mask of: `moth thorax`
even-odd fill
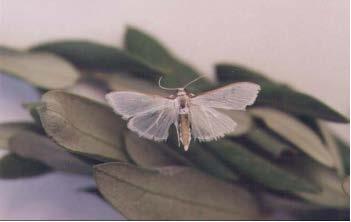
[[[179,113],[179,114],[183,115],[181,114],[188,114],[189,112],[189,108],[187,107],[183,108],[180,108]]]

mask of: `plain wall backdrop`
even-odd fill
[[[350,47],[349,0],[168,0],[24,0],[0,0],[0,45],[5,45],[23,48],[45,41],[64,39],[86,39],[122,47],[124,31],[127,25],[132,25],[155,36],[171,49],[174,54],[193,65],[204,74],[214,79],[214,65],[219,62],[230,62],[243,65],[261,71],[271,78],[288,84],[319,99],[349,117],[350,98],[349,93],[350,72],[349,53]],[[88,184],[93,181],[82,179],[75,182],[70,178],[61,175],[54,177],[50,175],[43,180],[31,183],[23,182],[0,182],[0,219],[19,217],[29,219],[41,214],[43,218],[58,219],[54,211],[59,206],[63,207],[72,206],[73,208],[59,213],[67,218],[76,219],[84,215],[83,211],[75,211],[74,206],[64,203],[76,203],[78,196],[71,195],[71,199],[63,200],[60,196],[68,192],[63,190],[55,194],[56,187],[52,180],[71,186],[69,189],[74,189],[84,180]],[[17,96],[9,96],[8,81],[0,85],[0,104],[7,109],[0,108],[0,120],[11,119],[16,112],[9,110],[11,101],[14,106],[21,107],[16,100],[25,99],[17,89],[12,90]],[[42,184],[51,184],[45,191],[53,196],[37,198],[35,207],[30,208],[32,199],[24,200],[20,191],[24,189],[28,192]],[[94,213],[97,217],[104,214],[106,218],[116,218],[115,214],[105,203],[90,203],[91,207],[101,205]],[[349,141],[349,124],[330,124],[338,133]],[[19,202],[23,207],[22,211],[15,208]],[[88,207],[89,203],[83,203],[78,208]]]

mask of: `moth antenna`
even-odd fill
[[[170,88],[164,87],[161,85],[161,81],[163,77],[162,75],[159,79],[158,84],[158,85],[161,89],[168,90],[176,90],[179,88]]]
[[[197,81],[202,78],[204,78],[204,76],[199,76],[201,77],[197,77],[197,78],[193,80],[188,83],[183,87],[184,89],[193,83]]]

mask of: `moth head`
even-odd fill
[[[177,96],[180,96],[187,95],[187,94],[184,88],[178,88],[177,91]]]

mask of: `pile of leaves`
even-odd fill
[[[237,111],[226,111],[238,124],[237,130],[223,139],[206,143],[192,142],[188,153],[178,147],[175,134],[172,128],[167,143],[157,143],[140,138],[126,128],[126,122],[113,112],[103,98],[104,93],[120,90],[129,90],[162,95],[166,93],[157,87],[158,77],[163,76],[164,86],[178,87],[202,74],[179,59],[153,37],[132,27],[128,27],[125,36],[123,49],[89,41],[69,40],[50,42],[34,46],[27,50],[19,50],[2,46],[0,50],[0,71],[26,81],[42,94],[40,101],[23,105],[33,117],[33,122],[8,122],[0,125],[0,147],[10,152],[0,160],[0,179],[6,179],[37,176],[55,171],[83,174],[94,177],[97,186],[85,189],[100,195],[128,219],[172,219],[176,220],[187,219],[278,219],[282,212],[295,219],[347,219],[349,210],[349,145],[336,136],[326,125],[325,121],[349,123],[349,119],[317,99],[283,84],[271,80],[260,73],[235,64],[216,64],[215,69],[218,83],[203,79],[189,87],[190,92],[198,93],[234,82],[245,81],[258,83],[262,89],[254,106],[250,107],[247,112]],[[82,88],[83,82],[90,90]]]

